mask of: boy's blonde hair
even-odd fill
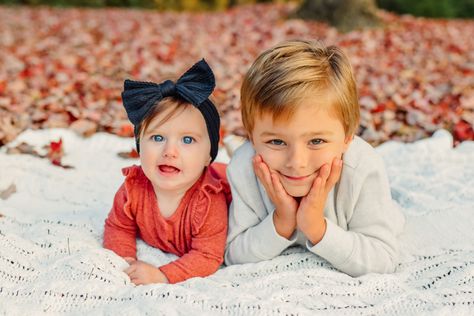
[[[294,40],[283,42],[261,54],[252,65],[244,78],[241,91],[242,122],[248,134],[252,133],[256,117],[267,113],[272,114],[274,120],[288,119],[303,101],[314,98],[315,106],[330,106],[343,124],[346,136],[355,134],[358,127],[360,116],[357,90],[351,65],[347,57],[340,48],[333,46],[325,46],[319,42],[313,41]],[[323,100],[332,100],[327,105],[317,101],[321,96]]]

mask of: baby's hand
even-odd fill
[[[253,160],[253,167],[256,175],[263,185],[270,199],[275,206],[275,211],[273,217],[275,228],[279,235],[289,239],[293,233],[296,227],[296,213],[298,206],[298,204],[296,200],[286,192],[278,177],[277,173],[269,168],[260,155],[256,155]]]
[[[133,259],[128,263],[131,265],[123,271],[129,276],[131,281],[136,285],[142,285],[154,283],[169,283],[167,277],[156,267],[147,263],[142,261],[136,260],[132,258],[125,258],[125,260],[129,259]]]
[[[324,236],[326,229],[326,222],[324,216],[324,209],[327,197],[329,193],[339,179],[342,171],[342,160],[336,157],[333,160],[331,168],[326,164],[321,167],[318,177],[314,181],[310,191],[302,200],[297,212],[297,226],[313,244],[317,244]]]
[[[132,257],[123,257],[123,258],[129,265],[133,262],[137,260],[136,259]]]

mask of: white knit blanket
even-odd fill
[[[27,155],[6,155],[6,148],[0,149],[0,192],[14,182],[18,191],[5,200],[0,200],[0,268],[0,314],[14,315],[47,314],[180,315],[213,314],[266,315],[337,315],[351,314],[364,315],[418,315],[422,314],[461,315],[474,315],[474,142],[464,142],[453,150],[451,135],[445,131],[439,131],[431,138],[412,144],[390,142],[376,148],[386,162],[394,197],[402,207],[407,217],[405,232],[401,238],[402,260],[395,273],[386,275],[372,274],[354,278],[339,272],[324,260],[299,248],[290,249],[280,256],[270,261],[221,268],[216,274],[207,278],[197,278],[175,285],[134,286],[122,271],[127,265],[120,257],[101,247],[104,220],[110,208],[114,194],[123,179],[120,169],[137,161],[118,158],[116,153],[133,148],[133,140],[99,133],[88,139],[78,137],[68,130],[25,131],[9,147],[24,141],[40,148],[51,140],[56,141],[62,136],[65,148],[64,164],[72,165],[75,169],[63,169],[52,165],[46,160]],[[158,265],[174,258],[139,242],[139,258]],[[221,153],[220,160],[224,161],[228,158]]]

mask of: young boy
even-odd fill
[[[382,160],[368,143],[355,135],[359,120],[359,107],[355,81],[348,58],[338,47],[325,47],[318,42],[288,41],[280,44],[262,53],[253,64],[244,78],[241,93],[243,123],[250,140],[236,151],[227,170],[233,198],[229,215],[229,228],[225,258],[226,264],[237,264],[272,259],[288,247],[297,244],[305,246],[308,250],[325,259],[338,269],[352,276],[359,276],[370,272],[385,273],[395,271],[398,259],[398,246],[396,237],[403,228],[404,218],[392,200],[388,181]]]

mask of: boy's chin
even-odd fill
[[[309,186],[284,186],[285,189],[288,194],[293,197],[297,198],[306,196],[309,193],[311,186],[307,185]]]

